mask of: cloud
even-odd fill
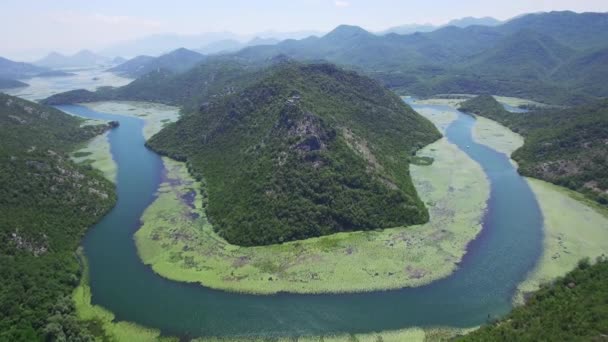
[[[350,6],[350,2],[345,0],[335,0],[334,3],[336,7],[341,8],[345,8]]]

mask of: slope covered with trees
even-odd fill
[[[242,245],[258,245],[276,243],[351,230],[363,230],[421,223],[429,218],[426,209],[417,196],[408,173],[409,158],[416,150],[441,137],[433,125],[413,111],[396,96],[372,80],[327,64],[306,65],[286,62],[262,72],[258,81],[240,91],[213,97],[196,111],[187,113],[176,123],[168,126],[149,141],[149,146],[159,152],[179,160],[187,160],[194,176],[204,179],[208,201],[207,211],[215,229],[230,242]]]
[[[526,141],[523,146],[512,154],[513,159],[519,163],[519,171],[524,175],[541,179],[579,191],[602,204],[608,205],[608,100],[604,100],[588,105],[562,109],[541,109],[526,113],[512,113],[507,111],[492,96],[486,95],[466,101],[461,105],[460,110],[489,118],[499,122],[524,136]]]
[[[79,283],[80,267],[74,253],[84,232],[107,212],[115,201],[113,185],[97,172],[73,163],[67,154],[77,145],[104,131],[107,126],[92,126],[80,127],[82,120],[53,109],[0,93],[0,191],[0,341],[35,341],[86,340],[89,336],[87,324],[79,322],[76,318],[70,297],[72,289]]]
[[[163,70],[166,72],[172,72],[176,73],[183,72],[193,67],[206,58],[205,56],[197,52],[182,48],[178,49],[158,57],[140,56],[134,58],[108,70],[124,76],[136,78],[147,74],[151,72]]]

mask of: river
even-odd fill
[[[471,130],[476,119],[457,111],[457,119],[447,128],[446,137],[481,165],[490,182],[491,191],[481,233],[468,245],[468,250],[457,271],[445,278],[423,287],[355,294],[298,295],[284,293],[264,296],[233,293],[209,289],[199,285],[176,282],[158,276],[139,260],[133,238],[134,232],[138,229],[143,211],[152,202],[163,175],[162,159],[144,146],[143,121],[135,117],[98,113],[86,107],[71,105],[57,107],[67,112],[84,117],[120,121],[120,126],[109,133],[112,154],[118,166],[117,183],[118,201],[116,207],[87,233],[83,243],[90,268],[90,282],[93,304],[98,304],[115,313],[117,319],[134,322],[148,327],[160,329],[164,335],[187,337],[208,336],[252,336],[319,335],[348,332],[357,333],[398,329],[413,326],[427,327],[438,326],[471,327],[503,315],[511,309],[511,299],[517,286],[535,264],[542,251],[542,215],[535,197],[525,180],[519,175],[507,156],[473,140]],[[448,107],[411,104],[417,110],[455,110]]]

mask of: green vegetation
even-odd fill
[[[433,158],[424,156],[414,156],[410,158],[410,164],[412,164],[422,166],[427,166],[432,164],[434,160]]]
[[[146,328],[129,322],[116,321],[114,314],[99,306],[91,304],[91,293],[88,281],[88,267],[84,256],[80,249],[77,254],[82,263],[82,274],[79,285],[73,290],[71,298],[73,302],[72,306],[79,320],[83,322],[94,335],[96,341],[138,342],[157,341],[178,341],[174,338],[160,338],[160,331]]]
[[[168,180],[161,185],[155,201],[142,216],[143,225],[135,235],[138,252],[144,263],[149,264],[156,273],[174,280],[200,283],[213,288],[250,293],[273,293],[281,291],[306,293],[368,291],[409,286],[419,286],[448,275],[455,270],[465,251],[467,243],[475,237],[481,228],[480,223],[489,193],[489,185],[480,167],[456,147],[443,139],[420,150],[419,155],[430,157],[435,160],[431,166],[411,166],[412,178],[422,200],[429,205],[430,222],[423,225],[364,232],[351,232],[275,245],[254,247],[239,247],[228,243],[214,232],[206,220],[200,186],[189,174],[185,164],[164,158]]]
[[[604,239],[608,231],[608,209],[593,201],[584,198],[582,194],[537,179],[529,178],[527,180],[539,203],[544,219],[543,229],[544,233],[542,256],[535,268],[518,287],[514,300],[514,304],[523,304],[525,295],[538,289],[543,285],[563,276],[576,267],[578,261],[584,258],[595,259],[608,251],[608,240]],[[473,131],[473,135],[476,141],[487,145],[508,155],[523,145],[522,137],[503,126],[491,120],[478,116]]]
[[[206,220],[200,185],[189,175],[185,164],[164,158],[168,180],[161,185],[155,201],[142,216],[143,225],[135,236],[138,252],[143,261],[161,276],[180,281],[199,282],[209,287],[240,292],[261,293],[272,293],[281,291],[306,293],[366,291],[422,285],[446,276],[455,270],[465,251],[467,243],[477,235],[481,228],[480,224],[489,192],[489,185],[480,167],[455,146],[442,139],[418,151],[418,156],[432,158],[435,162],[429,166],[411,166],[412,179],[421,198],[429,207],[430,221],[424,225],[363,232],[346,232],[318,238],[269,246],[241,247],[230,244],[216,234]],[[444,127],[456,118],[453,112],[425,111],[420,112],[440,127]]]
[[[608,101],[604,100],[588,105],[564,109],[540,109],[527,113],[509,113],[491,96],[485,95],[463,102],[460,107],[461,110],[492,119],[523,135],[526,139],[524,145],[513,153],[513,159],[519,163],[519,170],[523,175],[541,179],[584,193],[589,197],[604,205],[608,205],[608,155],[606,145],[608,138]]]
[[[585,201],[579,193],[542,181],[529,178],[528,181],[539,202],[544,219],[544,232],[543,253],[536,267],[518,287],[518,291],[514,300],[517,304],[523,303],[526,294],[537,290],[543,285],[563,276],[577,265],[578,261],[584,258],[594,259],[608,252],[608,241],[605,237],[608,232],[608,210],[589,200]]]
[[[143,100],[182,105],[186,100],[207,98],[209,85],[201,80],[217,85],[224,85],[221,71],[218,83],[213,78],[192,77],[204,70],[214,70],[218,64],[241,65],[239,73],[247,75],[277,56],[304,61],[325,60],[364,73],[400,93],[425,97],[441,94],[482,94],[487,93],[529,98],[544,103],[564,105],[581,105],[608,96],[605,62],[608,55],[608,27],[605,13],[551,12],[524,16],[495,27],[445,27],[432,32],[404,35],[390,34],[379,36],[355,26],[340,26],[323,37],[312,37],[298,41],[290,40],[273,45],[263,45],[246,48],[236,53],[206,58],[197,65],[191,64],[188,71],[178,75],[167,67],[150,68],[134,85],[118,91],[101,91],[94,95],[78,92],[53,98],[52,101],[99,100]],[[133,62],[129,69],[136,70],[150,61],[144,58]],[[210,100],[203,99],[199,105]]]
[[[608,96],[608,87],[604,81],[606,74],[605,62],[608,37],[607,13],[594,13],[553,12],[521,16],[496,27],[445,27],[432,32],[403,35],[390,34],[379,36],[354,26],[341,26],[321,38],[310,38],[298,41],[287,41],[271,46],[260,46],[247,48],[235,54],[241,59],[249,61],[261,61],[281,53],[299,60],[310,60],[323,59],[367,73],[400,93],[423,97],[438,94],[479,94],[488,93],[530,98],[544,103],[561,104],[579,104],[591,101],[595,98]]]
[[[62,340],[86,340],[91,335],[86,325],[79,322],[74,313],[74,306],[70,299],[71,292],[78,283],[81,272],[74,253],[85,230],[103,216],[115,202],[114,187],[96,171],[72,163],[68,155],[77,145],[106,130],[107,126],[80,126],[83,121],[54,109],[6,95],[0,94],[0,224],[0,341]]]
[[[71,155],[73,161],[82,166],[95,169],[101,171],[105,178],[115,183],[117,174],[117,166],[113,159],[110,149],[110,145],[108,139],[107,134],[103,134],[97,136],[90,140],[80,145],[83,146]]]
[[[463,341],[536,341],[540,340],[555,341],[586,341],[603,340],[608,332],[608,267],[608,261],[604,258],[599,258],[595,265],[590,265],[588,258],[579,262],[578,267],[562,278],[544,286],[528,298],[526,305],[516,308],[506,317],[492,324],[481,328],[471,334],[456,340]]]
[[[234,338],[219,338],[207,337],[194,339],[192,342],[231,342],[235,341],[250,342],[266,342],[270,341],[277,342],[371,342],[427,342],[450,341],[455,337],[463,335],[473,329],[466,329],[437,327],[435,328],[413,328],[391,331],[387,331],[357,334],[346,334],[336,335],[314,336],[286,337],[282,338],[248,338],[244,337]]]
[[[144,121],[143,133],[146,140],[150,138],[168,124],[177,120],[180,115],[180,110],[176,107],[154,103],[131,101],[114,101],[110,102],[97,102],[82,104],[85,106],[99,112],[118,115],[136,116]]]
[[[181,48],[158,57],[139,56],[108,70],[109,71],[128,77],[136,78],[161,69],[170,72],[179,73],[190,69],[205,59],[205,56],[193,51],[183,48]]]
[[[147,142],[150,147],[177,160],[187,160],[196,179],[205,179],[205,193],[208,198],[207,213],[217,232],[231,243],[242,245],[264,245],[330,234],[342,231],[365,230],[423,223],[428,220],[428,212],[417,196],[408,173],[408,155],[440,137],[432,123],[421,117],[394,95],[371,80],[326,64],[314,65],[283,63],[267,72],[268,76],[242,92],[218,98],[197,112],[185,115],[175,124],[169,125]]]

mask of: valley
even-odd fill
[[[113,45],[137,54],[108,56],[83,48],[57,51],[27,63],[0,58],[0,341],[465,341],[602,340],[606,335],[608,224],[608,90],[602,80],[607,74],[608,13],[556,11],[524,14],[507,19],[466,17],[446,24],[404,25],[374,31],[342,24],[317,36],[299,37],[298,33],[275,33],[239,39],[227,32],[198,36],[160,35]],[[362,5],[341,0],[334,5],[345,13]],[[127,16],[106,19],[119,26],[130,20]],[[162,54],[147,54],[163,45]],[[274,36],[298,36],[284,41]]]

